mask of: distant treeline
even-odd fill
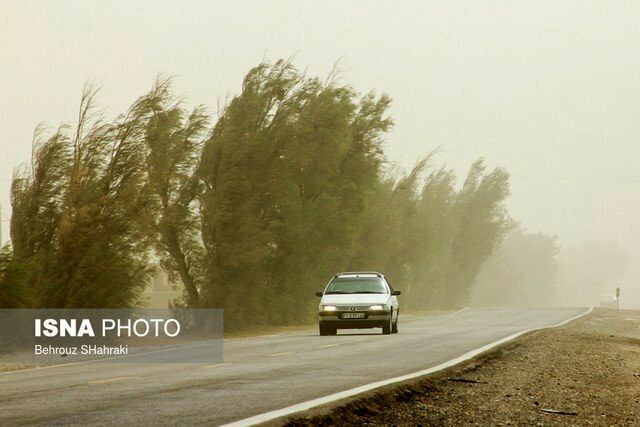
[[[62,126],[49,134],[37,130],[31,163],[15,174],[12,186],[11,247],[5,247],[0,258],[0,307],[120,307],[138,305],[149,275],[150,258],[160,258],[165,269],[184,284],[185,294],[181,304],[193,307],[224,307],[227,327],[250,323],[288,324],[308,320],[314,315],[314,296],[336,272],[347,270],[377,270],[385,273],[395,287],[403,291],[402,307],[416,309],[463,305],[485,259],[495,250],[511,223],[503,204],[509,192],[508,175],[502,168],[487,172],[482,159],[475,162],[460,185],[452,170],[433,168],[433,154],[417,161],[414,169],[404,174],[389,165],[383,151],[383,140],[393,124],[388,114],[390,98],[369,93],[363,96],[332,78],[325,81],[305,76],[285,60],[255,67],[245,76],[241,93],[228,101],[213,124],[202,106],[190,111],[171,93],[170,79],[161,79],[125,113],[113,121],[105,121],[95,109],[95,89],[85,88],[76,127]]]
[[[477,277],[471,297],[471,303],[476,306],[493,307],[542,307],[559,303],[558,294],[569,282],[567,277],[560,283],[558,275],[560,267],[567,263],[559,261],[560,247],[556,236],[543,233],[528,231],[520,226],[516,226],[508,232],[501,244],[485,262]],[[588,290],[584,286],[582,292]]]

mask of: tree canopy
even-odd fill
[[[94,110],[95,90],[85,89],[76,126],[64,125],[47,136],[37,132],[31,163],[15,174],[12,190],[11,246],[0,256],[0,305],[35,307],[119,307],[139,304],[152,257],[185,286],[181,303],[190,307],[224,307],[227,325],[288,324],[310,320],[314,314],[313,293],[338,271],[367,269],[384,272],[396,288],[401,288],[410,309],[450,307],[465,303],[482,265],[500,243],[511,222],[503,204],[509,193],[508,173],[501,168],[488,171],[482,158],[473,164],[461,184],[451,170],[433,167],[438,153],[434,151],[405,173],[390,165],[382,147],[393,122],[388,111],[392,101],[386,94],[360,93],[333,77],[325,80],[307,76],[286,60],[260,64],[246,74],[240,93],[230,99],[213,122],[201,106],[188,110],[171,92],[171,79],[162,78],[123,115],[107,123]]]

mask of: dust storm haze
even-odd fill
[[[484,157],[489,170],[502,166],[510,175],[511,194],[505,205],[516,224],[482,268],[471,300],[477,304],[588,305],[622,287],[621,307],[640,307],[640,162],[640,102],[640,28],[637,24],[640,2],[553,1],[475,2],[287,2],[283,1],[229,2],[70,2],[0,1],[0,198],[3,242],[9,239],[10,204],[9,193],[14,168],[30,159],[33,130],[43,121],[52,125],[77,120],[77,104],[83,83],[89,79],[101,82],[100,103],[111,116],[125,110],[138,96],[148,90],[159,72],[175,75],[176,93],[185,95],[187,105],[205,104],[215,116],[215,107],[240,91],[244,73],[263,60],[294,57],[293,62],[312,76],[328,76],[337,61],[341,79],[362,93],[372,89],[389,94],[393,101],[388,113],[396,124],[385,137],[386,158],[408,171],[421,158],[440,146],[433,165],[454,169],[460,185],[472,162]]]

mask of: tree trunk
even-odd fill
[[[186,260],[186,258],[175,235],[171,231],[165,230],[163,239],[167,247],[168,252],[175,262],[182,282],[187,292],[188,298],[187,302],[188,306],[192,308],[200,306],[200,296],[194,279],[189,270]]]

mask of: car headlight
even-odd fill
[[[370,308],[371,311],[380,311],[385,309],[386,307],[387,306],[379,305],[371,305]]]
[[[325,305],[322,307],[323,311],[327,311],[329,312],[336,311],[337,309],[337,307],[332,305]]]

